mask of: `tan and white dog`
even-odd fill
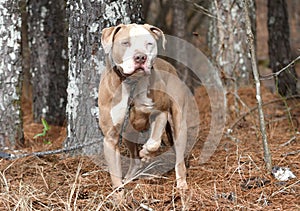
[[[177,188],[183,189],[187,189],[186,174],[186,168],[184,160],[184,155],[187,141],[186,102],[185,92],[178,83],[178,79],[175,68],[170,64],[164,60],[157,58],[157,44],[160,40],[164,48],[165,44],[165,37],[163,33],[159,28],[147,24],[141,25],[135,24],[121,25],[115,27],[105,28],[102,32],[101,40],[104,50],[107,55],[106,64],[106,71],[102,74],[99,89],[99,96],[98,100],[99,108],[99,124],[104,136],[104,153],[108,166],[112,182],[114,188],[120,187],[122,183],[121,159],[119,145],[119,137],[128,107],[128,102],[130,97],[131,87],[135,86],[129,117],[129,122],[132,128],[137,131],[141,131],[150,130],[149,137],[143,145],[142,149],[138,152],[137,144],[123,138],[129,148],[132,160],[127,174],[124,178],[129,179],[137,169],[139,163],[137,160],[147,161],[160,146],[162,137],[166,127],[170,124],[176,156],[176,162],[175,167],[177,184]]]

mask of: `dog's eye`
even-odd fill
[[[148,41],[147,46],[153,46],[155,44],[153,42],[149,42]]]
[[[124,41],[120,43],[123,45],[121,46],[127,47],[131,46],[130,45],[129,41]]]

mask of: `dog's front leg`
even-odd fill
[[[126,183],[127,182],[131,180],[139,169],[141,168],[141,163],[139,157],[137,143],[133,142],[131,141],[133,140],[127,141],[129,140],[125,140],[126,145],[129,150],[130,154],[130,164],[126,175],[125,176],[123,181]]]
[[[118,144],[118,137],[113,137],[109,136],[104,138],[104,154],[106,161],[108,165],[109,171],[111,178],[113,186],[113,188],[117,188],[121,186],[122,184],[122,176],[121,163],[121,159],[120,152]]]
[[[164,130],[166,126],[167,120],[168,119],[167,116],[168,116],[167,112],[156,111],[152,113],[150,117],[151,126],[150,131],[151,129],[150,137],[147,141],[143,146],[143,148],[140,152],[139,154],[142,159],[142,161],[146,161],[147,162],[151,157],[148,155],[150,154],[156,151],[157,151],[161,144],[161,138]]]

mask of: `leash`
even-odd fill
[[[70,148],[65,148],[54,150],[35,152],[31,153],[17,154],[2,152],[0,150],[0,158],[8,159],[9,160],[16,159],[33,156],[41,157],[42,156],[58,154],[62,153],[66,153],[68,152],[77,150],[89,146],[103,142],[103,135],[99,140],[91,142],[69,147]],[[127,103],[127,107],[123,123],[121,129],[119,137],[119,143],[121,146],[122,142],[122,134],[127,126],[131,109],[133,105],[133,94],[135,90],[136,86],[138,82],[137,81],[129,82],[130,83],[132,83],[130,92],[129,97]],[[118,74],[115,68],[113,68],[114,70],[118,75],[121,79],[122,83],[124,82],[126,83],[126,77],[127,76]]]
[[[35,156],[39,157],[49,155],[59,154],[64,153],[69,153],[67,152],[78,150],[83,148],[89,146],[103,142],[103,135],[99,140],[87,143],[81,144],[67,148],[63,148],[55,150],[44,151],[36,152],[31,153],[17,154],[2,152],[0,150],[0,158],[6,159],[9,160],[17,159],[26,157]],[[119,137],[119,143],[121,146],[122,140],[122,133],[124,132],[129,120],[130,111],[133,105],[133,94],[135,90],[137,83],[138,82],[134,82],[131,87],[130,94],[128,99],[126,112],[125,114],[124,121],[123,121]]]
[[[0,152],[0,158],[2,158],[10,160],[16,159],[33,156],[41,157],[42,156],[58,154],[62,153],[66,153],[72,151],[73,151],[84,148],[85,147],[100,143],[101,142],[103,142],[103,137],[101,137],[100,140],[95,141],[83,144],[75,145],[77,146],[72,146],[68,148],[64,148],[55,150],[44,151],[38,152],[29,153],[21,154],[14,154],[10,153]]]
[[[122,135],[125,130],[126,126],[127,127],[129,119],[130,111],[133,106],[133,94],[135,90],[137,83],[138,82],[134,82],[131,86],[129,97],[127,103],[127,107],[123,123],[122,122],[121,130],[119,134],[119,145],[123,144],[122,143]]]

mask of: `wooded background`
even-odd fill
[[[99,139],[101,135],[97,122],[97,91],[100,78],[104,65],[104,53],[100,43],[101,32],[103,28],[116,25],[120,23],[147,23],[160,27],[165,33],[185,39],[201,49],[214,63],[218,69],[228,92],[236,93],[239,87],[253,85],[248,49],[243,8],[244,0],[211,1],[199,0],[148,0],[140,1],[120,0],[116,1],[106,0],[93,1],[59,0],[54,1],[44,0],[25,0],[13,1],[5,0],[0,2],[0,90],[0,149],[21,147],[24,140],[22,126],[22,102],[28,101],[32,102],[33,117],[38,123],[43,117],[49,124],[64,125],[67,129],[67,138],[64,145],[66,147]],[[296,0],[255,0],[249,5],[253,31],[256,39],[258,62],[260,66],[261,75],[278,72],[299,55],[300,41],[299,33],[300,29],[300,2]],[[268,80],[263,81],[266,87],[284,96],[290,96],[299,93],[299,82],[295,65],[291,65],[288,69]],[[201,84],[186,67],[178,67],[180,76],[192,90]],[[91,147],[84,150],[85,154],[98,149]],[[178,49],[178,53],[184,54],[184,49]]]

